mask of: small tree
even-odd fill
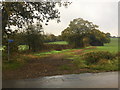
[[[105,43],[110,43],[111,39],[110,41],[111,35],[110,33],[106,33],[105,36],[106,34],[106,39]]]
[[[29,50],[33,51],[33,52],[41,50],[43,46],[43,37],[41,33],[42,26],[38,27],[38,24],[37,26],[32,25],[28,26],[28,27],[24,37],[26,43],[29,47]]]

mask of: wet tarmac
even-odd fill
[[[3,88],[118,88],[118,72],[105,72],[103,73],[88,73],[78,74],[62,75],[53,76],[43,77],[32,79],[16,80],[4,80],[3,83]]]

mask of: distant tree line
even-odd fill
[[[111,38],[120,38],[119,36],[111,36]]]
[[[47,34],[45,35],[44,36],[44,42],[47,42],[45,43],[49,42],[62,41],[63,41],[61,35],[56,36],[53,34]]]

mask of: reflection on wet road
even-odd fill
[[[3,88],[118,88],[118,72],[105,72],[103,73],[90,73],[78,74],[62,75],[53,76],[43,77],[38,78],[34,79],[30,79],[18,80],[4,80],[3,83]]]

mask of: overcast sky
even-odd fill
[[[59,8],[61,19],[61,21],[62,22],[58,23],[54,20],[50,21],[47,26],[42,26],[44,27],[44,31],[48,33],[51,33],[56,35],[60,35],[63,30],[69,25],[70,21],[71,21],[76,18],[82,18],[89,21],[94,23],[95,24],[99,26],[99,30],[100,30],[104,32],[110,32],[113,37],[113,35],[117,36],[118,34],[118,0],[71,0],[72,2],[72,4],[67,8],[63,7]]]

